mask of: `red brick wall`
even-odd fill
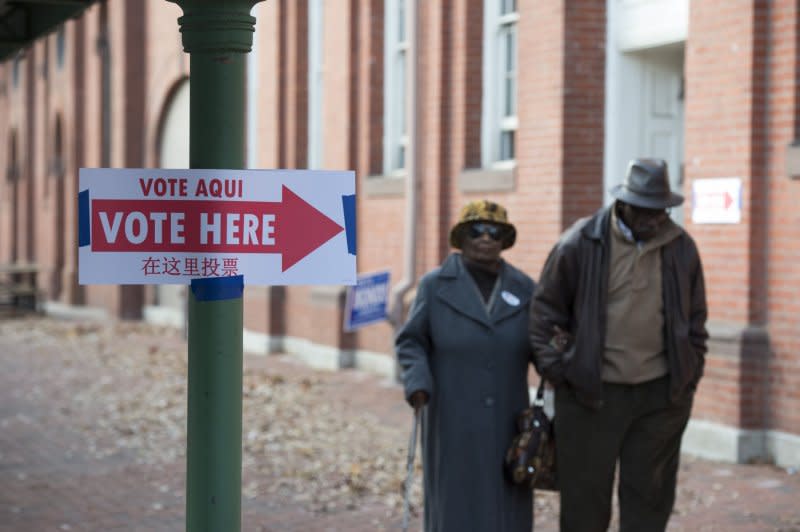
[[[443,61],[452,61],[456,53],[451,30],[456,33],[460,19],[453,11],[458,9],[458,0],[439,3],[420,3],[419,22],[419,35],[418,80],[419,85],[417,125],[420,137],[418,141],[418,179],[417,194],[418,198],[417,255],[417,276],[420,276],[440,263],[442,256],[441,235],[448,218],[441,211],[447,205],[446,192],[451,177],[448,172],[443,175],[443,164],[449,169],[451,162],[449,158],[452,139],[458,139],[462,133],[451,125],[446,136],[442,136],[442,129],[453,114],[452,108],[457,88],[452,86],[452,65],[446,65]],[[448,87],[452,89],[448,94],[443,91]]]
[[[687,190],[691,190],[691,181],[698,178],[737,177],[742,179],[742,222],[734,225],[695,225],[688,221],[686,225],[697,241],[704,264],[710,320],[722,323],[734,330],[744,330],[751,324],[751,269],[758,256],[762,243],[751,240],[755,220],[761,220],[757,188],[763,176],[759,151],[763,148],[760,130],[755,129],[763,111],[761,80],[757,73],[763,62],[763,42],[754,36],[763,21],[752,1],[721,6],[713,1],[691,2],[690,15],[690,33],[686,49],[686,135],[685,139]],[[746,367],[735,339],[726,353],[718,344],[712,343],[708,357],[708,371],[701,384],[695,410],[695,416],[736,426],[746,421],[756,404],[743,404],[737,399],[744,393],[761,392],[760,388],[744,388],[742,380]],[[755,377],[764,373],[758,368]]]
[[[750,304],[749,292],[751,251],[750,230],[753,214],[753,201],[751,189],[753,185],[753,159],[759,146],[753,137],[754,77],[754,29],[755,21],[753,2],[720,3],[707,0],[690,2],[689,38],[686,46],[685,169],[690,191],[692,180],[699,178],[738,177],[743,180],[743,222],[736,225],[687,225],[699,245],[705,266],[711,318],[744,325],[748,323]]]
[[[31,241],[32,260],[46,265],[39,281],[43,286],[48,286],[48,280],[53,273],[54,255],[51,237],[52,231],[53,202],[49,192],[48,161],[51,156],[52,127],[47,127],[47,122],[50,118],[50,101],[48,96],[52,86],[50,67],[50,46],[49,39],[42,39],[33,45],[32,63],[34,67],[32,93],[33,105],[36,110],[31,117],[29,131],[31,135],[33,148],[28,155],[32,156],[31,173],[31,218],[33,222],[32,230],[26,232]],[[34,207],[34,201],[41,207]]]
[[[352,36],[357,20],[351,20],[351,5],[357,3],[347,0],[339,0],[335,2],[323,2],[323,18],[325,25],[322,48],[324,70],[323,81],[323,92],[322,125],[324,133],[323,168],[337,170],[351,169],[353,164],[351,148],[355,145],[355,134],[358,125],[356,109],[351,109],[354,75],[359,70],[352,63]],[[306,163],[300,167],[307,167]]]
[[[255,151],[257,168],[278,168],[278,140],[282,135],[277,126],[279,113],[278,96],[281,84],[276,72],[279,61],[279,2],[263,2],[256,7],[256,30],[254,36],[254,48],[257,63],[255,72],[247,75],[255,75],[257,84],[256,102],[248,102],[249,109],[248,114],[253,113],[252,109],[256,109],[256,145],[247,147]],[[244,296],[243,318],[245,329],[272,334],[283,331],[278,314],[283,315],[282,290],[268,287],[246,286]]]
[[[64,84],[65,134],[66,155],[65,174],[65,188],[71,198],[77,197],[79,189],[77,168],[85,166],[84,121],[85,114],[86,52],[85,30],[86,26],[86,16],[67,24],[65,59],[65,70],[70,73],[67,79],[72,81]],[[65,291],[62,301],[73,304],[85,304],[85,289],[78,284],[78,252],[76,243],[78,230],[77,202],[66,201],[65,239],[67,243],[65,265],[63,276]]]
[[[43,268],[37,283],[49,299],[80,303],[83,290],[75,286],[77,269],[74,206],[77,189],[77,151],[83,149],[85,139],[82,131],[75,130],[80,124],[76,119],[76,103],[83,100],[83,94],[78,94],[76,88],[83,87],[84,79],[79,86],[75,74],[86,63],[82,51],[85,21],[93,16],[91,11],[80,23],[69,21],[65,26],[66,44],[63,67],[57,64],[55,32],[41,39],[25,50],[20,66],[19,85],[14,89],[11,77],[13,61],[6,63],[8,78],[5,94],[0,97],[4,120],[3,178],[0,184],[0,196],[9,202],[0,209],[0,227],[4,235],[0,260],[29,260],[37,262]],[[11,164],[11,132],[14,132],[19,180],[14,183],[6,181],[6,170]],[[57,123],[60,130],[60,144],[56,137]],[[81,52],[81,62],[75,59]]]
[[[517,226],[519,243],[506,256],[513,262],[527,270],[534,278],[538,277],[547,254],[563,228],[561,219],[563,147],[562,143],[564,122],[563,111],[565,24],[563,2],[542,2],[535,0],[522,0],[518,3],[520,16],[519,25],[519,39],[518,112],[519,122],[516,179],[516,201],[508,205],[509,215]]]
[[[27,230],[23,231],[18,241],[18,258],[24,261],[33,262],[37,260],[35,245],[37,233],[37,227],[34,204],[36,184],[38,180],[39,147],[36,142],[36,120],[39,113],[36,97],[37,78],[40,71],[39,58],[41,43],[29,49],[26,62],[25,109],[24,127],[25,147],[23,158],[25,162],[19,184],[19,214],[18,223]]]
[[[146,15],[145,32],[144,40],[148,42],[159,42],[158,47],[146,47],[144,62],[145,70],[143,77],[145,100],[145,115],[143,147],[145,160],[143,164],[149,167],[159,166],[158,155],[162,121],[173,94],[181,82],[187,78],[189,73],[189,55],[183,51],[181,36],[178,30],[177,20],[183,13],[177,4],[155,0],[148,0],[144,3]],[[133,55],[134,51],[130,49],[129,54]]]
[[[705,266],[711,319],[717,324],[695,412],[698,417],[749,428],[767,427],[800,434],[800,342],[797,331],[800,308],[800,216],[797,209],[800,181],[785,176],[786,146],[800,135],[798,75],[798,7],[792,0],[721,2],[692,0],[686,50],[686,190],[699,178],[738,177],[743,180],[743,220],[738,225],[686,225],[697,240]],[[438,265],[449,250],[447,235],[465,201],[486,196],[505,204],[519,232],[518,243],[505,257],[537,278],[546,255],[564,228],[602,204],[606,16],[604,0],[546,2],[519,0],[518,139],[514,190],[463,193],[457,180],[464,169],[480,167],[480,131],[482,88],[483,2],[479,0],[420,1],[419,100],[419,202],[416,276]],[[38,43],[21,65],[20,87],[11,88],[11,62],[2,64],[0,101],[0,260],[32,257],[47,263],[50,279],[63,278],[63,300],[101,306],[119,314],[126,299],[117,287],[76,287],[75,201],[78,167],[102,165],[101,62],[95,47],[101,24],[100,7],[95,5],[77,22],[67,23],[67,63],[63,71],[54,71],[53,40]],[[406,198],[402,195],[368,195],[363,180],[382,172],[383,102],[383,0],[339,0],[325,3],[325,167],[355,169],[358,189],[359,272],[389,268],[394,283],[402,277]],[[187,74],[188,57],[182,52],[177,24],[180,9],[170,2],[147,0],[143,11],[119,0],[110,0],[106,8],[112,46],[112,117],[110,165],[155,165],[159,122],[174,84]],[[305,167],[307,159],[307,2],[276,0],[260,5],[256,37],[259,43],[258,155],[260,167]],[[245,319],[248,327],[265,332],[308,338],[327,345],[390,352],[391,331],[388,325],[371,326],[348,338],[341,333],[339,303],[330,290],[294,287],[247,290]],[[51,132],[57,116],[63,121],[65,170],[64,232],[57,234],[55,183],[47,168],[55,149]],[[10,156],[10,131],[15,131],[21,180],[14,187],[4,179]],[[60,276],[54,244],[60,236],[68,241]],[[46,80],[41,77],[45,52],[49,58]],[[141,55],[137,41],[152,43]],[[47,283],[54,294],[58,283]]]
[[[771,400],[768,410],[769,427],[796,434],[800,433],[800,268],[800,212],[800,180],[789,180],[785,170],[786,147],[800,135],[800,109],[798,77],[800,73],[800,57],[798,48],[800,20],[797,2],[789,0],[778,0],[772,3],[768,14],[770,26],[768,48],[770,52],[765,80],[769,87],[769,96],[764,124],[768,137],[764,147],[765,164],[767,169],[762,189],[765,208],[764,227],[761,235],[766,243],[765,270],[758,297],[767,304],[765,311],[770,338],[769,382],[767,391]]]
[[[87,12],[84,18],[83,44],[85,68],[83,103],[83,115],[79,117],[82,134],[83,157],[83,167],[121,166],[124,161],[114,159],[114,151],[124,139],[124,124],[114,123],[119,121],[119,115],[115,113],[115,96],[111,94],[111,120],[110,129],[106,132],[103,117],[103,67],[101,51],[98,45],[101,35],[107,30],[109,40],[118,33],[103,27],[114,19],[109,13],[121,8],[119,3],[112,2],[107,4],[97,4]],[[89,285],[82,288],[87,306],[107,309],[112,315],[116,315],[119,308],[119,289],[113,286],[101,285]],[[110,61],[110,79],[112,91],[120,86],[115,77],[120,71],[115,72],[122,50],[110,50],[112,54]]]
[[[565,2],[564,77],[564,130],[562,137],[564,153],[563,168],[562,227],[567,228],[577,219],[591,214],[601,206],[605,192],[603,188],[604,120],[605,76],[606,0],[583,0],[583,2]]]
[[[714,1],[692,2],[686,65],[686,167],[688,179],[722,177],[741,177],[743,185],[742,223],[735,225],[687,225],[698,242],[704,262],[711,320],[744,335],[726,348],[712,340],[707,369],[696,406],[697,416],[741,427],[775,429],[793,433],[800,433],[800,397],[796,391],[800,382],[797,330],[800,308],[797,297],[800,280],[796,264],[800,245],[800,224],[794,206],[798,198],[798,182],[789,180],[785,170],[786,147],[793,139],[798,106],[796,86],[797,66],[797,7],[795,1],[741,2],[723,7]]]
[[[17,68],[18,80],[15,86],[14,77],[14,60],[8,60],[3,64],[2,77],[2,92],[0,92],[0,126],[2,130],[0,134],[0,164],[0,232],[0,236],[4,245],[0,247],[0,260],[11,261],[16,258],[16,249],[17,231],[15,231],[17,178],[23,163],[21,159],[22,155],[19,125],[21,121],[20,115],[24,107],[22,84],[24,67],[21,63]]]
[[[38,153],[41,160],[40,170],[37,174],[37,192],[42,208],[38,209],[37,222],[37,261],[45,266],[40,281],[41,287],[46,290],[49,297],[56,300],[61,298],[65,293],[64,280],[66,258],[70,252],[67,248],[73,245],[72,239],[67,239],[66,216],[71,196],[67,195],[66,170],[71,159],[68,142],[72,137],[70,127],[72,122],[66,114],[65,97],[69,97],[69,92],[62,89],[68,84],[67,57],[63,66],[58,66],[56,44],[56,37],[53,33],[42,42],[40,72],[41,80],[38,84],[37,105],[42,111],[36,121]]]
[[[11,76],[12,64],[9,60],[0,64],[0,241],[6,244],[0,246],[0,261],[5,262],[10,261],[10,244],[11,240],[10,213],[13,207],[11,199],[11,187],[9,181],[9,175],[12,165],[12,150],[16,151],[15,142],[11,140],[13,135],[10,111],[11,94],[13,89]]]
[[[462,72],[462,79],[464,84],[463,101],[464,140],[463,145],[463,168],[479,168],[481,164],[481,133],[482,91],[483,87],[482,78],[482,68],[484,36],[483,28],[484,22],[484,12],[482,0],[469,0],[466,5],[466,10],[462,12],[463,20],[463,46],[465,54]],[[446,136],[447,130],[443,129],[442,133]]]
[[[438,145],[422,155],[425,168],[422,174],[424,192],[423,197],[426,219],[422,232],[425,245],[423,272],[439,265],[450,251],[448,234],[462,203],[454,186],[459,174],[468,164],[466,160],[467,146],[480,155],[479,146],[468,146],[470,138],[466,129],[467,115],[474,121],[475,106],[467,103],[467,94],[471,84],[480,83],[480,77],[468,81],[467,74],[470,66],[481,61],[480,47],[475,48],[474,43],[483,36],[480,24],[469,24],[467,13],[475,11],[475,18],[481,19],[482,3],[471,0],[444,0],[433,8],[438,11],[430,26],[421,26],[421,46],[425,51],[425,68],[419,81],[424,88],[423,93],[432,93],[422,98],[427,109],[419,118],[424,126],[421,142],[426,146],[430,139],[438,138]],[[439,42],[435,56],[427,47],[428,38]],[[432,102],[439,102],[439,108],[434,112]],[[423,13],[420,21],[428,19]]]
[[[307,2],[297,2],[290,0],[281,0],[279,11],[279,35],[281,50],[278,77],[280,85],[279,100],[280,154],[283,158],[280,162],[280,168],[305,168],[307,164],[307,111],[308,89],[307,34]]]
[[[518,244],[507,256],[537,279],[547,255],[562,231],[578,217],[590,214],[601,205],[602,199],[605,26],[605,1],[585,0],[578,2],[540,2],[533,0],[521,0],[519,4],[519,72],[518,91],[520,124],[516,176],[516,191],[508,196],[507,202],[518,228]]]

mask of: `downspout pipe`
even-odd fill
[[[407,13],[407,27],[412,33],[409,40],[410,46],[408,54],[411,64],[406,84],[409,99],[406,111],[409,137],[407,156],[406,188],[405,195],[406,200],[403,253],[404,263],[404,275],[392,289],[389,317],[389,321],[396,333],[403,322],[403,298],[416,282],[416,236],[418,225],[418,185],[420,170],[418,119],[419,86],[418,82],[419,60],[419,0],[413,0],[409,5]]]

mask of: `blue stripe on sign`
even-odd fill
[[[90,216],[89,189],[79,192],[78,197],[78,204],[79,218],[78,222],[79,242],[79,247],[87,246],[91,243]]]
[[[241,298],[243,293],[243,274],[237,276],[233,276],[210,278],[192,279],[190,286],[192,293],[198,301],[216,301],[230,299]]]
[[[356,194],[350,195],[342,196],[346,234],[348,253],[356,255]]]

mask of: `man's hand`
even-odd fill
[[[411,394],[410,399],[411,406],[414,408],[415,414],[428,403],[428,393],[422,390],[417,390]]]
[[[554,335],[551,339],[549,345],[558,352],[563,353],[567,348],[571,340],[570,334],[562,329],[557,325],[553,326]]]

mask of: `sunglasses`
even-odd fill
[[[651,221],[659,224],[665,222],[669,217],[670,213],[670,209],[653,209],[640,207],[632,205],[628,205],[631,212],[636,218]]]
[[[502,227],[496,225],[485,223],[475,223],[469,226],[469,236],[473,239],[477,239],[481,237],[485,234],[494,240],[501,240],[505,234]]]

